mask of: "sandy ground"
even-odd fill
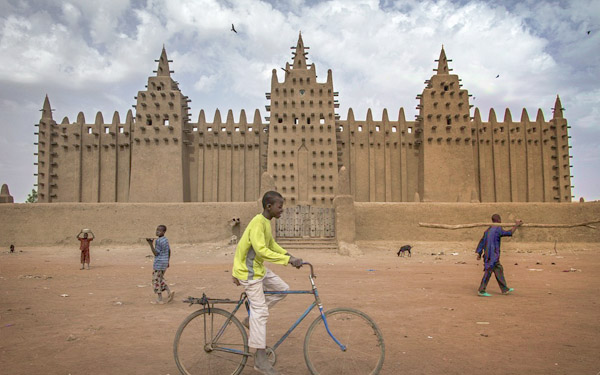
[[[398,258],[395,253],[400,244],[383,242],[359,244],[365,255],[346,258],[330,252],[296,251],[295,255],[311,261],[315,265],[319,290],[326,308],[345,306],[363,310],[377,322],[383,333],[387,352],[382,374],[597,374],[600,370],[600,244],[558,244],[556,254],[552,244],[527,244],[508,241],[504,246],[502,258],[508,282],[516,291],[512,296],[500,295],[496,281],[492,279],[488,290],[493,296],[489,298],[476,297],[476,289],[482,275],[482,265],[472,253],[475,243],[414,243],[413,257]],[[201,296],[204,291],[210,297],[237,298],[242,290],[230,283],[230,271],[234,247],[221,244],[173,245],[172,265],[165,276],[176,294],[176,301],[167,305],[152,305],[154,297],[150,284],[152,262],[148,246],[121,247],[91,246],[92,270],[79,270],[79,250],[75,242],[72,247],[21,248],[13,255],[4,250],[0,254],[0,370],[4,374],[179,374],[173,359],[172,345],[177,326],[196,308],[180,302],[186,295]],[[314,311],[278,350],[277,368],[284,374],[308,374],[302,355],[302,343],[308,324],[317,316]],[[274,343],[310,301],[310,295],[288,297],[271,312],[267,341]],[[307,270],[273,265],[272,269],[296,289],[308,288]],[[251,366],[247,366],[242,374],[255,374]]]

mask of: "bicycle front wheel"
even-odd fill
[[[199,310],[189,315],[178,328],[174,342],[174,357],[178,368],[182,374],[189,375],[203,374],[202,375],[240,374],[246,363],[248,356],[248,338],[244,328],[237,318],[227,311],[216,308]]]
[[[347,308],[336,308],[325,312],[327,323],[332,334],[346,347],[345,351],[330,337],[324,325],[322,317],[318,317],[309,327],[304,342],[304,357],[311,374],[316,375],[342,374],[371,375],[379,374],[384,362],[385,348],[383,337],[375,322],[366,314],[358,310]]]

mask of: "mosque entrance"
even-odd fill
[[[334,208],[320,207],[305,205],[296,205],[298,206],[285,208],[281,216],[276,222],[276,234],[278,238],[335,238],[335,213]]]

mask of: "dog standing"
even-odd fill
[[[408,252],[408,256],[411,257],[411,248],[413,248],[409,245],[404,245],[398,250],[397,255],[400,256],[404,256],[404,253],[407,252]]]

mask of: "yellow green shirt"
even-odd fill
[[[284,249],[276,243],[272,236],[271,225],[269,220],[261,214],[258,214],[250,221],[238,243],[234,259],[232,274],[235,278],[242,280],[255,280],[264,277],[266,270],[262,262],[266,261],[277,264],[287,265],[290,257]]]

